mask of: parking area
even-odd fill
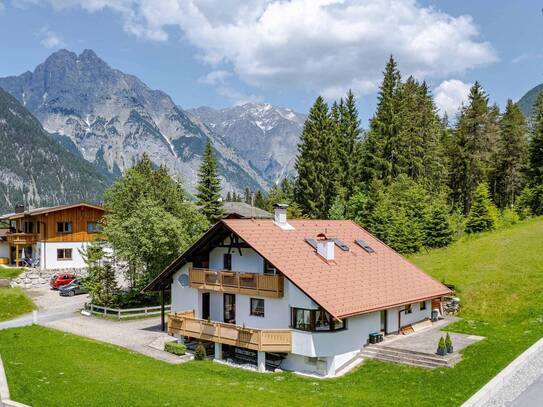
[[[49,311],[68,311],[73,310],[74,312],[83,307],[84,303],[88,301],[88,295],[86,294],[77,295],[72,297],[64,297],[60,296],[58,290],[51,290],[48,285],[38,288],[27,289],[26,292],[32,299],[37,306],[40,312]]]

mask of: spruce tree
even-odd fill
[[[493,122],[495,113],[491,111],[488,105],[488,96],[479,83],[475,82],[470,91],[467,104],[461,108],[454,134],[450,160],[451,164],[450,172],[451,176],[450,180],[451,198],[455,206],[459,206],[466,215],[470,212],[474,191],[481,182],[486,182],[491,165],[492,149],[495,127]]]
[[[298,154],[296,158],[295,166],[298,176],[295,191],[295,197],[297,202],[305,215],[312,218],[326,218],[335,197],[337,184],[336,179],[337,173],[331,121],[329,114],[328,107],[323,98],[319,96],[310,110],[308,117],[305,122],[300,144],[298,146]]]
[[[447,211],[446,205],[434,204],[432,209],[424,226],[425,238],[425,246],[433,248],[444,247],[448,245],[452,242],[454,234]]]
[[[492,177],[493,193],[494,199],[500,208],[512,207],[515,203],[516,198],[522,189],[523,179],[523,172],[526,168],[527,148],[527,139],[526,135],[527,131],[525,118],[518,105],[508,100],[505,112],[500,120],[500,129],[497,150],[494,161],[495,167]]]
[[[477,187],[473,197],[473,202],[466,222],[465,231],[468,233],[476,233],[491,230],[495,228],[497,219],[496,218],[497,210],[496,208],[490,199],[488,186],[484,183],[480,183]]]
[[[397,162],[397,157],[400,152],[399,138],[400,126],[400,110],[401,104],[399,93],[401,82],[401,77],[396,62],[392,56],[391,56],[386,66],[378,97],[377,109],[376,112],[370,121],[370,128],[364,144],[363,152],[364,156],[361,172],[364,180],[368,181],[372,179],[380,179],[389,184],[398,173]]]
[[[533,123],[532,127],[530,144],[529,149],[529,173],[531,180],[531,185],[535,187],[543,185],[543,91],[538,96],[534,108]]]
[[[204,153],[202,162],[198,172],[197,195],[197,205],[201,206],[201,210],[205,217],[213,224],[224,217],[223,204],[221,198],[221,187],[220,180],[217,173],[217,165],[211,143],[211,141],[208,141]]]
[[[264,209],[266,208],[266,200],[264,197],[264,196],[260,190],[257,190],[255,194],[254,205],[254,206],[259,208]]]

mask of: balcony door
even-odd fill
[[[210,294],[209,292],[205,292],[203,293],[202,294],[202,319],[209,319],[210,317]]]
[[[235,301],[235,294],[227,294],[225,293],[223,298],[224,310],[224,322],[234,324],[236,323],[235,316],[235,310],[236,306]]]

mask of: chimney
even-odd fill
[[[286,204],[276,203],[272,206],[274,206],[274,223],[284,230],[291,230],[295,229],[287,222],[287,211],[288,205]]]
[[[317,236],[317,253],[326,260],[329,261],[334,260],[334,248],[335,244],[334,240],[327,238],[325,234],[322,233]]]
[[[15,206],[15,213],[17,214],[24,213],[25,209],[25,206],[20,204]]]

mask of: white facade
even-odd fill
[[[35,257],[40,259],[40,269],[61,269],[84,268],[85,264],[81,251],[85,249],[88,246],[89,242],[40,242],[35,245],[37,251]],[[72,256],[71,259],[64,259],[58,258],[58,249],[71,249]]]
[[[282,369],[294,371],[316,373],[326,376],[334,376],[336,371],[357,356],[362,347],[366,345],[370,334],[380,331],[380,311],[347,318],[346,329],[335,331],[310,332],[292,329],[292,350],[281,364]],[[235,318],[236,324],[259,329],[291,329],[291,307],[317,310],[319,306],[287,279],[284,279],[284,294],[282,298],[267,298],[247,295],[235,294],[236,305]],[[205,291],[183,286],[181,281],[188,281],[188,274],[191,264],[186,264],[173,275],[172,289],[172,311],[194,310],[196,318],[202,318],[202,295]],[[252,249],[242,247],[240,256],[238,249],[231,249],[231,271],[264,273],[264,259]],[[418,302],[411,307],[411,314],[405,315],[401,312],[402,326],[430,317],[431,301],[427,301],[426,310],[420,310]],[[223,321],[223,293],[210,292],[210,320]],[[223,269],[223,255],[229,252],[227,247],[216,247],[209,254],[209,269]],[[387,309],[387,332],[398,332],[398,312],[406,307]],[[250,298],[264,298],[264,317],[250,315]],[[183,273],[187,277],[180,277]]]
[[[8,243],[6,242],[0,242],[0,258],[9,258],[10,256],[10,247]]]

